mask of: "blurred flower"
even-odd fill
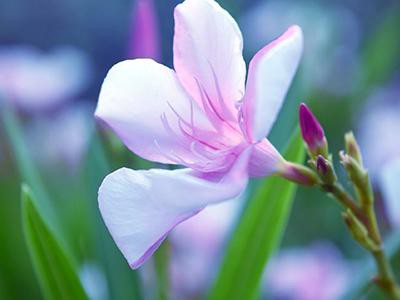
[[[106,278],[102,270],[95,264],[90,262],[84,263],[79,272],[79,275],[83,286],[90,300],[103,300],[108,299],[108,287]]]
[[[400,141],[399,137],[400,127],[400,91],[399,80],[385,87],[378,89],[370,98],[361,115],[358,125],[357,139],[359,142],[365,165],[369,172],[373,180],[377,180],[384,165],[393,160],[400,157]]]
[[[246,69],[242,54],[242,37],[239,29],[232,17],[213,0],[186,0],[175,8],[174,71],[149,59],[128,60],[117,64],[109,72],[102,87],[96,112],[96,116],[110,126],[130,150],[148,160],[163,163],[184,165],[189,168],[174,170],[153,169],[147,171],[122,168],[107,176],[99,189],[99,205],[104,220],[113,238],[132,268],[137,268],[147,260],[176,225],[195,215],[207,205],[234,198],[245,189],[249,176],[264,176],[283,171],[286,162],[265,137],[273,124],[295,72],[302,52],[302,32],[298,26],[293,26],[279,38],[259,51],[250,63],[246,92],[244,90]]]
[[[186,221],[182,223],[172,231],[170,241],[173,248],[173,253],[171,261],[171,275],[173,291],[174,293],[173,298],[176,299],[180,296],[184,299],[192,298],[196,295],[202,295],[213,279],[223,246],[229,232],[233,225],[242,203],[241,198],[234,201],[229,201],[206,207],[203,211]],[[190,272],[185,271],[190,269]]]
[[[0,92],[5,98],[5,100],[10,101],[26,112],[33,112],[47,110],[51,109],[69,100],[81,92],[87,83],[89,75],[89,65],[88,60],[85,54],[74,48],[68,47],[59,47],[48,53],[41,52],[33,47],[24,46],[0,47]]]
[[[357,54],[360,38],[360,27],[354,14],[348,8],[324,4],[320,5],[315,2],[310,2],[287,0],[273,0],[271,1],[261,1],[242,15],[240,22],[247,47],[248,53],[253,53],[259,49],[267,42],[273,39],[275,35],[285,29],[289,24],[299,24],[304,31],[305,39],[305,53],[301,66],[301,73],[302,87],[310,88],[311,87],[323,89],[335,95],[341,95],[350,93],[354,84],[357,80],[359,64]]]
[[[133,9],[128,52],[128,58],[151,58],[157,61],[159,61],[161,57],[159,41],[159,33],[156,12],[154,6],[153,0],[137,0]]]
[[[78,167],[82,157],[86,152],[91,134],[93,130],[93,110],[87,105],[79,104],[62,110],[47,116],[32,119],[28,125],[26,130],[28,145],[34,158],[41,164],[47,167],[56,166],[67,167],[70,171],[74,171]]]
[[[393,161],[388,162],[382,169],[380,180],[381,189],[386,210],[389,220],[390,224],[397,228],[400,228],[400,157],[399,157]]]
[[[340,299],[346,289],[348,280],[350,275],[348,266],[345,263],[338,250],[329,244],[319,243],[307,248],[293,248],[280,251],[276,257],[267,265],[265,291],[272,299],[299,300],[315,300],[319,299],[330,300]]]

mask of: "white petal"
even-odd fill
[[[95,115],[109,125],[131,151],[146,159],[164,163],[174,163],[169,156],[177,156],[190,162],[193,156],[189,147],[191,140],[183,134],[179,127],[179,119],[193,123],[196,127],[205,128],[210,125],[202,112],[184,91],[177,79],[174,71],[149,59],[136,59],[121,62],[112,67],[103,83]],[[166,119],[168,126],[164,126]]]
[[[246,69],[245,63],[242,56],[243,41],[241,33],[237,24],[233,18],[213,0],[187,0],[176,7],[174,15],[175,21],[174,52],[174,67],[181,82],[188,92],[200,103],[202,102],[199,90],[199,85],[210,99],[222,117],[227,120],[236,120],[237,111],[234,104],[243,97]]]
[[[175,226],[199,212],[207,205],[234,198],[244,189],[247,183],[247,166],[251,148],[243,152],[231,169],[225,176],[214,176],[217,174],[199,174],[189,169],[171,170],[154,169],[146,171],[139,171],[123,168],[112,173],[105,178],[99,190],[99,205],[102,216],[114,240],[132,268],[137,268],[155,251],[167,235]]]
[[[250,63],[249,72],[244,100],[242,109],[248,137],[254,141],[259,141],[267,135],[275,121],[297,68],[302,53],[303,45],[303,38],[301,28],[295,25],[289,28],[283,35],[259,51],[253,58]]]

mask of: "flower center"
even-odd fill
[[[201,128],[194,123],[194,100],[189,99],[190,112],[189,117],[185,118],[168,102],[169,107],[177,119],[177,129],[172,128],[165,113],[160,116],[163,125],[165,129],[172,137],[192,154],[190,162],[172,151],[168,153],[163,152],[163,155],[173,162],[204,172],[222,171],[229,167],[239,153],[242,147],[244,139],[239,122],[240,114],[238,110],[238,116],[234,117],[232,112],[227,106],[224,100],[214,71],[213,72],[213,78],[218,97],[212,101],[207,92],[202,86],[199,81],[195,78],[200,95],[203,112],[211,125],[213,130]],[[162,150],[156,141],[155,141],[157,148]],[[230,121],[234,118],[235,122]]]

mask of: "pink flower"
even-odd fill
[[[224,243],[239,213],[244,200],[242,196],[234,201],[227,201],[207,207],[198,214],[178,226],[171,232],[170,241],[172,246],[173,252],[171,259],[171,279],[173,295],[173,300],[178,298],[187,299],[199,298],[209,285],[216,274],[217,267]],[[184,271],[190,269],[190,273]]]
[[[242,37],[236,21],[213,0],[186,0],[175,8],[174,65],[175,71],[148,59],[127,60],[119,63],[110,70],[102,86],[97,109],[95,115],[110,126],[130,150],[146,159],[161,163],[182,165],[188,168],[173,170],[156,169],[142,170],[120,169],[108,175],[104,180],[99,190],[99,207],[104,220],[114,240],[132,268],[137,268],[147,260],[175,226],[196,214],[208,205],[221,202],[236,197],[245,189],[249,176],[264,176],[285,171],[285,161],[265,137],[273,125],[297,67],[302,51],[302,32],[298,26],[292,26],[279,38],[259,51],[250,63],[245,92],[246,69],[242,54]]]
[[[86,55],[79,50],[71,47],[62,47],[56,48],[48,53],[43,53],[36,48],[25,46],[0,47],[0,91],[6,99],[11,101],[19,108],[29,113],[50,110],[65,103],[70,100],[83,90],[87,83],[90,76],[90,64]]]
[[[283,250],[271,261],[266,270],[266,281],[265,292],[269,294],[268,299],[311,300],[321,299],[330,300],[340,299],[346,290],[350,272],[349,265],[347,265],[340,253],[334,246],[324,243],[318,243],[306,248],[292,248]]]
[[[69,106],[45,116],[30,119],[26,127],[26,138],[28,146],[33,157],[39,164],[42,167],[57,169],[63,168],[67,174],[70,171],[71,175],[75,175],[80,166],[82,159],[85,155],[88,148],[93,129],[93,106],[83,103],[75,102],[74,105]]]
[[[159,36],[156,12],[155,13],[154,4],[152,0],[137,0],[134,8],[132,18],[128,55],[129,58],[152,58],[157,61],[160,59],[161,53],[160,54]]]

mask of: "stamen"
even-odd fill
[[[178,158],[177,156],[173,157],[172,154],[174,153],[169,154],[162,150],[162,149],[157,140],[155,138],[154,143],[155,145],[160,154],[164,156],[164,157],[168,159],[173,163],[182,163],[176,158]]]
[[[249,139],[245,122],[243,108],[242,110],[242,106],[240,106],[238,110],[238,116],[237,114],[238,123],[242,133],[247,140],[249,140]]]
[[[175,132],[171,127],[168,121],[165,113],[163,113],[160,117],[162,123],[165,129],[168,133],[169,135],[174,137],[181,145],[185,146],[186,144],[182,137],[175,133]]]
[[[222,94],[217,77],[214,69],[210,61],[208,61],[213,77],[215,86],[217,92],[218,98],[220,105],[220,107],[225,118],[230,120],[234,119],[234,117],[231,112],[223,98]]]
[[[178,122],[182,122],[183,123],[187,126],[193,130],[194,130],[194,127],[192,122],[190,125],[190,123],[183,119],[183,118],[173,107],[170,103],[169,100],[167,103],[170,108],[177,117],[178,118]]]
[[[218,116],[218,115],[212,105],[210,110],[210,102],[208,98],[208,102],[205,98],[204,94],[204,90],[201,86],[198,80],[194,77],[195,80],[199,90],[204,111],[206,114],[209,120],[212,124],[214,127],[214,128],[218,130],[221,126],[221,122],[222,118],[218,118],[221,120],[219,120],[215,117]]]
[[[162,113],[160,117],[162,123],[167,133],[183,148],[182,150],[192,154],[192,156],[181,155],[185,153],[175,153],[173,149],[171,150],[162,149],[157,140],[153,140],[160,154],[162,155],[173,163],[180,164],[204,172],[212,172],[221,171],[227,168],[235,154],[235,146],[230,146],[236,139],[230,140],[230,135],[226,135],[225,129],[235,137],[236,133],[231,132],[227,127],[232,128],[234,132],[239,132],[239,128],[235,127],[224,118],[229,114],[230,119],[232,113],[228,109],[223,99],[214,71],[210,65],[213,73],[216,88],[218,93],[219,105],[223,111],[224,117],[222,116],[211,100],[207,92],[201,85],[198,80],[194,78],[199,90],[205,114],[215,130],[212,129],[208,130],[196,127],[194,120],[194,104],[190,98],[188,99],[190,107],[190,115],[185,119],[171,103],[167,102],[168,105],[176,119],[174,117],[174,124],[171,124],[166,113]],[[241,111],[238,111],[238,120],[243,123]]]
[[[220,120],[220,121],[225,122],[225,119],[221,116],[216,108],[213,104],[210,98],[205,90],[203,90],[205,96],[207,100],[207,102],[212,109],[215,114]]]
[[[206,146],[215,150],[218,150],[218,148],[200,139],[200,135],[196,135],[188,133],[182,126],[181,123],[180,124],[178,120],[178,126],[179,126],[182,133],[187,137],[192,140],[194,140]]]

